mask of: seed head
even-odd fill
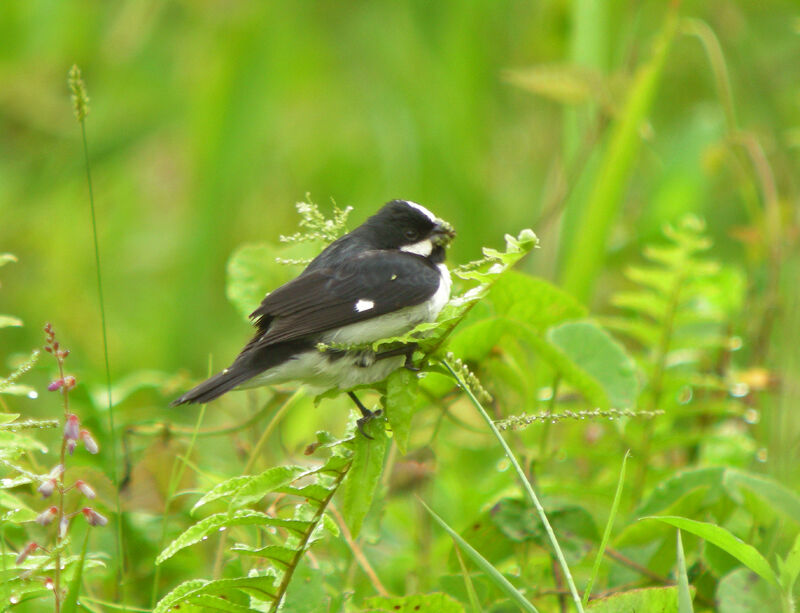
[[[81,71],[77,65],[73,65],[69,72],[68,82],[69,88],[72,94],[71,98],[75,115],[79,122],[83,122],[89,111],[89,99],[84,82],[82,78]]]

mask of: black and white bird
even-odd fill
[[[310,263],[299,276],[268,294],[251,316],[258,331],[230,366],[179,397],[171,404],[206,403],[231,390],[300,380],[319,392],[335,388],[347,391],[362,413],[358,429],[372,416],[351,390],[356,386],[378,382],[403,365],[412,368],[410,361],[413,345],[378,353],[368,350],[320,351],[317,344],[360,345],[403,334],[420,323],[434,321],[450,297],[451,279],[445,262],[445,249],[455,235],[452,228],[420,204],[403,200],[393,200],[355,229],[332,243]]]

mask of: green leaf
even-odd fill
[[[785,593],[793,593],[793,589],[797,579],[800,574],[800,534],[798,534],[791,549],[784,560],[778,559],[780,571],[779,575],[781,585]]]
[[[622,493],[625,478],[627,461],[630,455],[630,450],[627,450],[623,458],[617,485],[609,516],[593,565],[590,577],[583,595],[583,605],[586,606],[591,593],[592,588],[599,572],[600,565],[603,559],[604,553],[612,531]]]
[[[260,474],[251,478],[234,493],[230,506],[237,508],[256,502],[274,490],[313,472],[307,468],[299,466],[278,466],[266,470]]]
[[[461,549],[489,578],[501,591],[518,605],[524,611],[538,613],[536,608],[493,566],[477,551],[473,548],[454,530],[440,517],[421,500],[419,501],[431,516],[450,536],[458,545]]]
[[[717,525],[674,516],[652,516],[641,519],[654,519],[671,525],[691,533],[715,545],[729,554],[774,586],[778,586],[778,579],[766,559],[752,546],[742,541],[727,530]]]
[[[262,547],[253,547],[243,544],[236,544],[230,549],[239,554],[271,559],[284,566],[288,566],[298,552],[293,549],[276,545],[270,545]]]
[[[23,321],[19,318],[7,315],[0,314],[0,328],[11,327],[19,327],[23,325]]]
[[[84,539],[81,554],[74,571],[74,574],[70,582],[67,594],[61,609],[61,613],[74,613],[77,609],[77,604],[81,586],[82,576],[87,551],[89,532],[87,529]]]
[[[780,595],[765,581],[761,579],[754,573],[745,568],[738,568],[725,576],[718,582],[715,598],[717,604],[716,613],[751,613],[759,611],[772,613],[779,610]]]
[[[650,495],[636,511],[636,515],[649,516],[659,512],[667,508],[689,493],[701,487],[710,487],[721,483],[722,476],[726,469],[722,467],[708,467],[696,469],[680,471],[659,483],[654,489]]]
[[[685,556],[682,543],[680,530],[676,530],[677,540],[677,552],[678,570],[677,574],[678,582],[678,613],[693,613],[692,596],[689,585],[686,566]]]
[[[176,605],[186,602],[192,603],[194,597],[200,597],[206,595],[221,595],[234,594],[239,591],[252,595],[262,600],[274,600],[277,589],[275,585],[275,576],[256,576],[208,581],[204,580],[190,580],[179,585],[158,602],[157,606],[153,609],[153,613],[167,613],[175,610]],[[197,599],[202,602],[201,598]]]
[[[638,394],[638,384],[635,364],[619,343],[595,323],[587,321],[565,323],[548,330],[547,339],[574,363],[579,368],[598,382],[603,389],[611,407],[618,408],[633,408]]]
[[[741,487],[745,488],[767,501],[773,509],[781,511],[789,518],[800,523],[800,496],[792,490],[777,482],[762,476],[739,470],[726,469],[722,477],[722,483],[726,490],[736,502],[742,502],[742,498],[736,488]]]
[[[404,368],[400,368],[392,373],[387,380],[386,405],[386,415],[392,430],[395,441],[401,453],[406,454],[410,432],[411,420],[416,409],[416,402],[418,390],[418,379],[416,374]]]
[[[464,609],[461,603],[444,593],[433,593],[399,597],[374,597],[364,600],[364,613],[373,612],[426,613],[463,613]]]
[[[598,613],[678,613],[677,602],[677,587],[663,587],[661,588],[643,588],[620,593],[590,602],[587,611]]]
[[[311,568],[306,559],[298,565],[293,575],[280,609],[282,613],[315,613],[329,610],[330,597],[326,592],[324,584],[324,573],[318,568]]]
[[[373,419],[366,424],[365,430],[374,440],[369,439],[357,432],[353,442],[353,457],[351,466],[341,487],[342,514],[353,538],[357,538],[366,515],[369,510],[378,486],[383,467],[384,458],[389,440],[385,432],[384,419]]]
[[[273,518],[263,513],[249,510],[240,510],[230,514],[224,513],[212,515],[196,523],[185,531],[174,540],[161,552],[156,560],[156,564],[160,564],[171,557],[177,552],[202,540],[207,535],[218,531],[222,528],[244,525],[255,525],[281,527],[300,532],[311,525],[307,522],[296,520],[287,520]]]
[[[199,499],[191,509],[191,513],[194,514],[196,510],[208,503],[221,498],[228,498],[246,484],[253,477],[246,475],[242,475],[228,479],[218,484]]]
[[[488,299],[498,315],[527,324],[537,331],[542,332],[549,328],[567,321],[582,318],[587,315],[587,309],[572,296],[543,279],[533,277],[517,271],[511,270],[497,280],[489,292]]]

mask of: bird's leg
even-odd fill
[[[403,367],[410,371],[417,372],[421,369],[415,367],[412,360],[413,354],[418,348],[418,343],[407,343],[397,348],[380,352],[375,354],[375,361],[379,360],[404,355],[406,359]]]
[[[351,390],[348,394],[360,411],[363,416],[356,421],[359,432],[368,439],[372,440],[373,438],[365,432],[364,425],[381,413],[381,411],[374,412],[367,409],[354,393]]]

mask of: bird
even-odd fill
[[[352,388],[379,382],[401,367],[417,370],[411,362],[415,344],[378,352],[363,347],[378,340],[402,335],[421,323],[434,321],[450,297],[451,277],[445,261],[446,249],[456,235],[452,226],[418,203],[407,200],[392,200],[352,231],[332,242],[295,278],[269,293],[249,316],[257,330],[229,367],[214,375],[174,400],[172,406],[188,403],[207,403],[231,390],[298,381],[319,392],[335,389],[346,391],[361,413],[356,426],[365,437],[364,425],[378,413],[367,410]],[[332,344],[346,349],[324,348]]]

